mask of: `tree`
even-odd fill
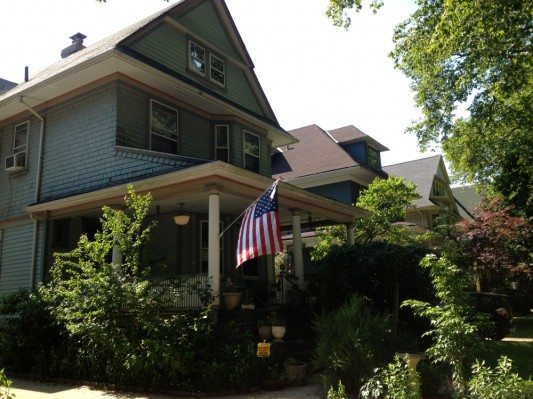
[[[490,0],[417,0],[418,8],[407,20],[397,26],[393,39],[396,47],[391,54],[397,67],[411,80],[417,106],[421,109],[423,117],[407,130],[417,135],[421,148],[427,148],[435,144],[440,144],[455,173],[468,180],[489,185],[527,215],[533,215],[533,192],[529,189],[533,184],[533,66],[531,60],[533,24],[533,0],[494,1]],[[327,14],[336,25],[348,27],[351,22],[346,12],[353,7],[357,12],[361,7],[362,0],[331,0]]]
[[[525,218],[512,216],[513,206],[507,206],[501,196],[485,201],[474,211],[474,220],[463,220],[457,226],[457,240],[464,245],[464,251],[477,276],[478,290],[481,290],[481,277],[488,275],[492,277],[492,281],[496,283],[497,287],[484,287],[484,291],[488,288],[501,288],[508,276],[517,272],[533,273],[532,263],[533,227]]]
[[[370,213],[367,217],[355,220],[356,241],[362,243],[372,241],[376,239],[383,239],[393,243],[401,244],[411,241],[410,237],[405,228],[395,225],[395,223],[404,220],[406,213],[406,209],[413,206],[413,201],[420,197],[416,191],[416,185],[411,182],[406,182],[402,177],[390,175],[387,179],[377,178],[370,184],[368,188],[362,192],[357,201],[356,206],[365,209]]]

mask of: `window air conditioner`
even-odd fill
[[[14,172],[26,169],[26,151],[21,151],[5,158],[5,170],[9,172]]]

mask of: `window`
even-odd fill
[[[205,49],[190,40],[189,45],[189,66],[191,70],[204,76],[206,75],[206,53]]]
[[[29,122],[26,121],[15,126],[13,141],[13,150],[12,155],[5,157],[5,167],[6,171],[13,172],[24,170],[26,169],[27,150],[28,138],[29,126]]]
[[[243,131],[244,143],[244,168],[251,171],[258,173],[260,172],[260,146],[259,137],[247,131]]]
[[[225,61],[218,57],[213,54],[210,54],[210,79],[221,86],[225,86]]]
[[[368,147],[368,164],[372,167],[376,169],[380,169],[380,161],[379,152],[375,149],[371,147]]]
[[[221,160],[225,162],[229,162],[229,125],[215,125],[215,160]]]
[[[442,197],[446,196],[446,192],[444,184],[439,181],[434,181],[433,184],[433,196],[438,196]]]
[[[13,147],[13,155],[27,150],[27,143],[29,126],[29,122],[25,122],[15,126],[14,142]]]
[[[177,110],[154,100],[150,100],[150,149],[154,151],[176,154],[177,152],[178,134],[178,112]]]

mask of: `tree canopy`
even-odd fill
[[[416,135],[423,150],[436,144],[441,146],[455,173],[469,181],[487,184],[503,195],[519,210],[529,215],[533,214],[533,135],[533,73],[532,66],[533,0],[496,1],[492,0],[416,0],[418,8],[409,18],[396,27],[393,39],[395,47],[391,54],[396,66],[411,80],[416,104],[424,115],[407,130]],[[327,13],[335,25],[347,27],[351,24],[347,11],[351,9],[360,10],[363,0],[331,0]]]

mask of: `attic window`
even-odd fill
[[[204,76],[206,75],[206,53],[205,49],[190,40],[189,45],[189,56],[190,54],[189,62],[189,66],[191,70]]]
[[[379,152],[375,149],[369,146],[368,149],[368,164],[372,167],[376,169],[380,169],[380,161]]]
[[[177,154],[178,132],[178,110],[154,100],[150,100],[150,150],[155,151],[174,154]]]
[[[225,61],[213,54],[210,54],[210,79],[214,82],[222,86],[225,86]]]

